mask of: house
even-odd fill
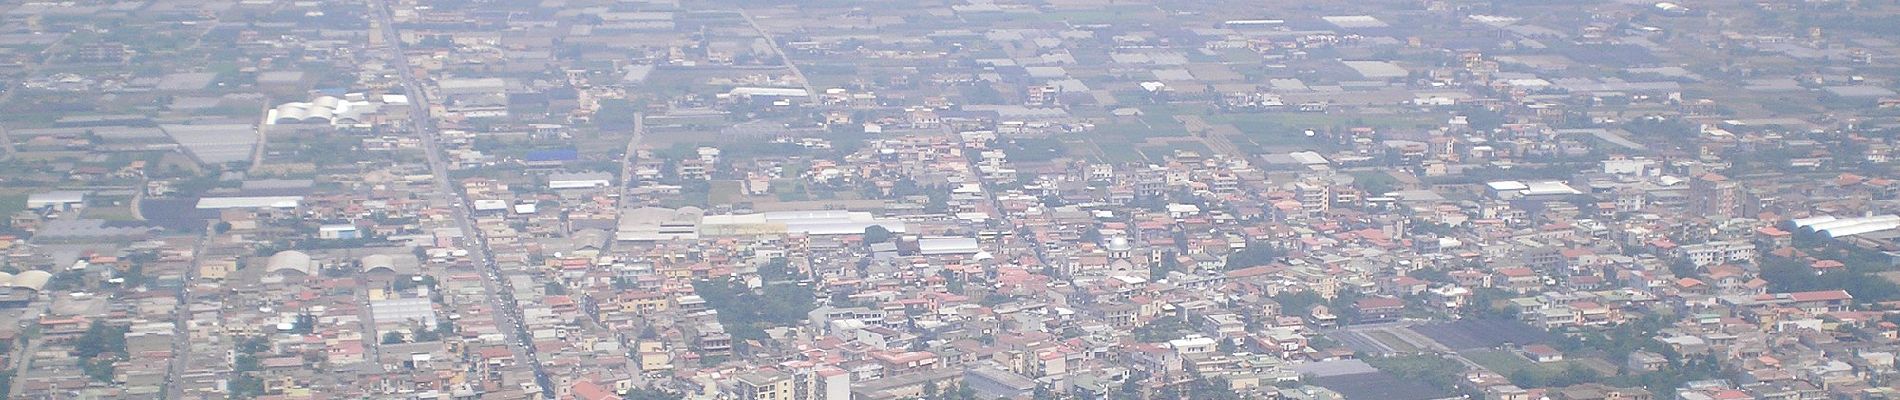
[[[1630,354],[1628,358],[1626,367],[1630,370],[1635,371],[1656,371],[1660,370],[1668,365],[1668,360],[1662,355],[1652,352],[1639,350]]]
[[[575,400],[621,400],[621,398],[608,388],[588,380],[581,380],[572,386],[570,392],[571,397]]]
[[[1555,400],[1653,400],[1655,396],[1646,390],[1639,388],[1620,388],[1597,383],[1568,386],[1563,388],[1552,389],[1546,392],[1546,397]]]
[[[1559,362],[1564,359],[1563,353],[1550,346],[1541,344],[1534,344],[1520,347],[1519,353],[1529,360],[1540,363],[1548,363]]]
[[[1354,310],[1356,311],[1355,322],[1363,324],[1372,323],[1394,322],[1401,318],[1405,303],[1400,299],[1388,297],[1369,297],[1357,301],[1354,305]]]

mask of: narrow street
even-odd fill
[[[172,358],[168,366],[165,381],[165,389],[162,393],[162,398],[169,399],[183,398],[181,379],[190,368],[190,331],[189,323],[192,318],[190,311],[193,301],[192,282],[204,259],[203,254],[215,230],[207,226],[206,233],[200,236],[193,249],[193,261],[191,267],[185,271],[184,284],[177,294],[178,303],[177,310],[174,314],[174,326],[172,352]]]
[[[544,397],[553,398],[552,381],[537,358],[509,284],[504,281],[504,275],[497,263],[493,261],[493,254],[483,234],[477,229],[469,209],[470,202],[459,192],[448,178],[449,168],[444,159],[436,137],[438,132],[431,113],[431,100],[402,47],[401,36],[394,23],[391,0],[381,0],[373,8],[385,39],[392,63],[397,68],[402,85],[412,108],[410,126],[422,142],[436,191],[433,195],[436,199],[447,199],[453,204],[452,210],[457,227],[470,247],[469,258],[477,267],[485,269],[484,287],[496,316],[499,331],[505,336],[505,340],[518,356],[532,367]]]

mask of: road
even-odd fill
[[[626,199],[628,190],[633,188],[637,183],[634,179],[634,170],[637,160],[636,151],[645,134],[644,123],[644,114],[636,112],[634,116],[634,123],[631,135],[620,162],[621,173],[618,178],[623,185],[620,196],[616,199],[622,211],[630,207]]]
[[[767,43],[779,57],[781,61],[799,81],[809,98],[815,98],[818,94],[811,82],[792,61],[780,45],[762,26],[757,23],[750,13],[744,10],[737,11],[743,18]]]
[[[453,219],[470,247],[470,259],[479,267],[486,269],[483,285],[495,314],[499,330],[519,359],[524,360],[532,367],[545,398],[554,397],[552,381],[537,358],[509,284],[503,280],[504,275],[497,263],[493,261],[493,253],[481,231],[477,230],[469,208],[470,203],[452,184],[448,177],[449,168],[444,159],[436,137],[438,131],[430,111],[431,100],[402,47],[401,37],[393,20],[392,0],[379,0],[373,8],[386,41],[385,45],[392,63],[398,70],[401,83],[412,107],[410,126],[421,140],[436,190],[435,196],[439,199],[451,199]]]
[[[997,220],[1009,227],[1011,234],[1003,237],[1015,236],[1031,245],[1041,267],[1051,267],[1046,248],[1034,235],[1025,234],[1029,232],[1017,225],[1003,211],[1004,207],[996,193],[997,185],[989,180],[982,172],[980,168],[980,156],[981,150],[971,147],[957,135],[951,133],[952,140],[956,140],[963,149],[963,155],[966,159],[968,168],[977,179],[987,200],[993,209]],[[950,128],[945,128],[948,133]]]
[[[43,59],[54,53],[55,49],[73,35],[62,36],[39,52],[40,59],[26,64],[21,76],[23,80],[35,77],[44,64]],[[9,160],[17,155],[14,141],[4,126],[0,126],[0,149],[4,149],[6,158],[0,158]],[[6,83],[4,88],[0,88],[5,93],[0,93],[0,105],[10,105],[11,100],[18,91],[22,90],[22,86],[14,82]]]
[[[180,380],[189,369],[190,355],[190,334],[189,323],[193,316],[190,311],[193,302],[192,291],[192,282],[206,258],[203,253],[215,230],[207,226],[206,233],[201,235],[192,252],[194,260],[191,267],[185,271],[184,284],[177,294],[178,305],[174,315],[174,325],[172,357],[167,368],[165,388],[160,398],[166,399],[184,399],[183,386]],[[134,210],[138,209],[134,203]]]

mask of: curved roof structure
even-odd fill
[[[375,104],[365,101],[352,101],[330,96],[321,96],[309,102],[293,102],[280,105],[269,111],[268,122],[273,124],[322,123],[353,123],[361,119],[364,114],[375,111]]]
[[[292,271],[305,275],[310,275],[313,273],[314,263],[311,257],[307,254],[299,251],[291,250],[285,250],[277,253],[269,258],[266,272],[271,273],[280,273]]]
[[[394,272],[395,268],[394,259],[388,255],[378,254],[362,257],[360,260],[360,266],[364,272],[373,272],[379,270]]]
[[[39,270],[31,270],[22,272],[14,276],[8,286],[19,288],[24,288],[36,291],[42,290],[52,277],[51,273]]]

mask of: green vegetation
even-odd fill
[[[1844,249],[1839,246],[1805,245],[1796,244],[1815,258],[1840,261],[1848,267],[1843,271],[1836,271],[1818,274],[1802,260],[1769,255],[1763,257],[1761,267],[1761,278],[1768,281],[1770,292],[1791,292],[1840,289],[1848,291],[1858,302],[1869,303],[1900,299],[1900,285],[1876,275],[1891,269],[1889,257],[1883,254],[1856,248]]]
[[[8,195],[0,195],[0,216],[10,216],[18,212],[25,210],[27,206],[27,199],[28,195],[24,194],[12,194]]]
[[[118,361],[128,359],[129,355],[126,347],[125,336],[129,328],[109,325],[95,320],[74,344],[74,354],[77,358],[79,365],[89,377],[101,382],[112,383],[115,369],[114,364]]]
[[[1417,355],[1386,357],[1363,357],[1365,362],[1380,370],[1401,378],[1418,381],[1437,388],[1452,392],[1459,392],[1457,385],[1467,367],[1458,361],[1437,355],[1423,354]]]
[[[592,120],[603,131],[615,132],[632,131],[635,115],[640,106],[626,99],[605,99],[600,102],[600,109],[595,114]]]
[[[892,238],[892,232],[880,225],[872,225],[864,229],[864,242],[868,244],[875,243],[882,243],[888,241]]]
[[[1285,256],[1284,252],[1262,244],[1255,244],[1227,256],[1225,270],[1234,270],[1269,264],[1278,261]]]
[[[1146,158],[1152,160],[1162,160],[1167,157],[1172,156],[1178,151],[1191,151],[1206,156],[1213,155],[1213,151],[1204,144],[1200,142],[1170,141],[1163,145],[1155,146],[1143,146],[1139,148],[1141,155],[1145,155]],[[1118,151],[1110,153],[1129,153]]]
[[[1004,151],[1010,161],[1015,162],[1044,162],[1052,160],[1066,154],[1065,146],[1061,140],[1050,138],[1020,138],[1001,142],[997,144],[1000,149]]]
[[[1392,333],[1384,331],[1367,331],[1366,335],[1392,348],[1394,352],[1401,353],[1417,353],[1420,349]]]
[[[1533,363],[1510,350],[1492,349],[1466,351],[1460,354],[1492,371],[1511,379],[1514,385],[1528,388],[1552,386],[1565,386],[1582,383],[1596,382],[1601,378],[1601,374],[1571,360],[1544,364]]]
[[[733,338],[735,350],[743,350],[744,341],[766,339],[764,328],[796,325],[804,321],[810,311],[816,307],[816,298],[808,284],[796,282],[797,272],[791,269],[784,259],[776,259],[757,270],[763,287],[758,293],[746,286],[744,281],[736,279],[723,281],[707,280],[694,281],[693,286],[696,294],[702,297],[710,307],[718,312],[718,321]]]
[[[1361,171],[1348,173],[1354,178],[1354,185],[1368,194],[1372,196],[1377,196],[1399,190],[1399,180],[1388,173],[1383,171]]]
[[[743,191],[743,183],[739,181],[729,180],[717,180],[708,182],[708,189],[706,193],[706,201],[710,204],[729,204],[742,201],[745,199]]]
[[[0,371],[0,400],[7,400],[10,395],[12,381],[16,374],[16,370],[8,370]]]
[[[1194,331],[1179,318],[1164,317],[1153,320],[1147,324],[1134,329],[1135,338],[1137,341],[1151,343],[1179,339]]]
[[[1357,315],[1352,305],[1362,296],[1358,293],[1350,290],[1342,290],[1337,292],[1335,297],[1329,300],[1310,290],[1302,290],[1295,292],[1284,291],[1271,297],[1274,302],[1280,305],[1284,313],[1290,315],[1303,315],[1315,305],[1326,305],[1332,313],[1343,321],[1348,321]]]
[[[269,344],[266,338],[262,336],[251,336],[238,339],[236,347],[236,355],[234,359],[234,376],[229,384],[229,398],[236,399],[249,399],[262,396],[265,390],[262,378],[255,374],[261,372],[258,356],[269,351]]]
[[[976,104],[980,105],[989,104],[1005,104],[1007,101],[1002,93],[990,85],[984,84],[978,84],[960,88],[959,89],[960,94],[968,104]]]

